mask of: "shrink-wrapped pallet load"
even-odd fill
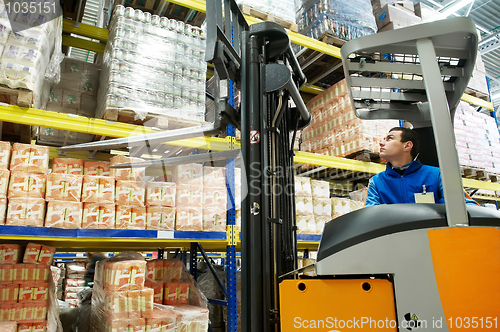
[[[82,175],[84,174],[83,170],[84,164],[82,159],[66,158],[52,158],[52,173],[68,174],[77,175]]]
[[[208,328],[208,312],[206,308],[206,300],[196,287],[194,281],[179,261],[172,262],[161,260],[145,261],[141,255],[133,252],[124,252],[111,258],[102,261],[97,264],[91,311],[91,321],[93,331],[107,331],[111,330],[124,331],[204,331],[203,328]],[[167,287],[171,305],[163,305],[165,298],[163,290]],[[178,279],[173,279],[172,275],[179,275]]]

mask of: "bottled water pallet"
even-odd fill
[[[105,121],[106,120],[144,126],[153,127],[164,129],[175,129],[191,127],[207,123],[204,121],[190,120],[167,115],[160,114],[148,113],[143,120],[136,118],[137,113],[133,110],[119,107],[107,107],[102,117]]]
[[[16,90],[5,85],[1,84],[0,87],[0,104],[16,105],[20,107],[25,107],[29,108],[33,107],[33,92],[29,90],[20,88]],[[2,140],[13,141],[18,141],[24,143],[30,143],[31,139],[31,126],[19,124],[4,122],[0,129],[2,130],[0,137]]]
[[[245,4],[241,4],[239,8],[243,14],[254,17],[260,19],[264,21],[271,21],[277,23],[283,27],[292,31],[297,32],[298,28],[297,24],[293,22],[271,14],[261,10]]]

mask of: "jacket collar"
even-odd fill
[[[421,168],[422,165],[417,161],[416,162],[415,160],[411,162],[403,175],[403,176],[407,176],[407,175],[412,173],[416,171]],[[386,174],[393,177],[400,177],[401,175],[395,171],[390,163],[388,163],[386,167]]]

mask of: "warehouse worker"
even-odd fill
[[[385,204],[412,203],[444,203],[444,198],[441,177],[439,168],[421,164],[416,160],[419,152],[420,146],[418,134],[414,131],[410,129],[399,127],[395,127],[389,131],[380,144],[380,157],[388,161],[387,166],[385,171],[378,174],[371,178],[369,182],[368,192],[366,202],[366,206]],[[475,201],[467,199],[465,203],[476,205]]]

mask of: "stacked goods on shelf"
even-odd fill
[[[491,173],[500,174],[500,137],[496,123],[494,118],[478,112],[471,106],[465,102],[461,102],[456,110],[454,122],[454,126],[456,143],[459,159],[461,165],[467,167],[483,169]]]
[[[298,233],[321,234],[325,223],[331,219],[331,207],[329,183],[325,181],[312,180],[306,177],[295,177],[295,190],[296,214]]]
[[[331,220],[332,215],[331,214],[332,206],[331,208],[330,189],[329,190],[330,185],[329,182],[316,180],[311,180],[312,200],[313,204],[313,208],[315,223],[315,234],[322,234],[324,227],[325,223]]]
[[[266,0],[268,1],[260,0],[237,0],[237,5],[247,5],[254,9],[262,10],[261,11],[284,19],[288,21],[295,22],[295,5],[293,0],[278,1],[274,0]],[[244,9],[242,13],[247,14]]]
[[[78,159],[66,158],[54,158],[52,164],[52,173],[47,175],[46,195],[47,207],[45,222],[45,227],[74,228],[79,228],[82,223],[82,205],[81,201],[83,178],[83,161]]]
[[[54,280],[55,286],[55,290],[56,298],[60,300],[64,299],[63,298],[63,282],[65,278],[65,269],[59,268],[61,267],[51,266],[52,275]]]
[[[415,15],[413,2],[408,0],[372,0],[373,13],[378,27],[378,32],[380,32],[397,29],[413,25],[420,24],[422,21],[421,17]]]
[[[474,95],[476,91],[482,94],[489,101],[489,90],[486,75],[486,71],[484,63],[482,60],[481,53],[477,52],[477,57],[472,76],[468,83],[467,88],[474,91],[466,91],[467,93],[471,93]]]
[[[185,269],[171,268],[166,267],[164,261],[155,261],[151,264],[152,270],[147,271],[147,264],[141,255],[133,252],[125,252],[111,258],[97,263],[94,288],[92,297],[91,322],[93,331],[127,330],[132,331],[188,331],[199,332],[208,330],[208,311],[206,307],[206,300],[197,289],[193,280]],[[147,272],[159,279],[161,283],[146,278]],[[157,286],[162,285],[155,297],[155,289],[147,286]],[[158,304],[160,298],[169,305]],[[162,291],[163,295],[157,295]]]
[[[414,11],[417,16],[421,18],[423,23],[431,22],[444,19],[446,18],[443,14],[429,6],[421,2],[419,2],[414,5]]]
[[[78,307],[78,293],[84,288],[85,284],[84,278],[86,271],[86,263],[82,262],[74,261],[66,264],[66,277],[64,280],[64,294],[62,299],[68,304],[72,307]]]
[[[362,36],[377,33],[377,26],[372,11],[372,7],[369,0],[356,0],[347,2],[338,0],[301,0],[296,5],[296,21],[298,25],[299,33],[303,34],[314,39],[319,39],[322,35],[327,34],[346,40],[350,40]]]
[[[10,178],[8,192],[8,198],[9,202],[5,224],[9,225],[24,226],[43,226],[45,214],[45,190],[49,159],[49,151],[48,147],[14,143],[12,150],[12,155],[10,165]]]
[[[201,29],[179,21],[172,20],[118,5],[115,9],[110,26],[110,33],[106,47],[98,96],[97,117],[108,117],[106,110],[134,110],[136,118],[144,119],[148,113],[159,114],[200,122],[205,121],[205,90],[206,64],[204,58],[206,33]]]
[[[55,248],[29,243],[25,249],[18,245],[8,244],[0,245],[0,321],[9,321],[14,331],[34,331],[38,332],[55,331],[55,317],[58,313],[55,302],[54,282],[49,267],[51,263]]]
[[[60,82],[52,87],[46,109],[51,111],[68,114],[73,114],[90,118],[94,118],[97,101],[97,95],[100,72],[100,65],[93,64],[68,58],[65,58],[61,64],[61,78]],[[93,140],[93,135],[43,127],[39,127],[38,140],[41,144],[60,145],[64,143],[68,144],[72,144],[89,142]]]
[[[33,92],[33,99],[31,104],[36,108],[44,107],[50,86],[59,65],[61,55],[62,17],[59,2],[50,0],[43,3],[44,10],[40,9],[36,12],[37,6],[31,7],[29,11],[16,11],[10,8],[15,2],[10,3],[7,10],[3,1],[0,5],[0,83],[12,88],[20,88],[27,89]],[[46,81],[46,76],[53,76]]]
[[[143,159],[118,156],[112,157],[110,162],[84,162],[78,159],[64,158],[54,158],[52,164],[52,172],[47,175],[49,158],[47,147],[14,143],[10,171],[6,169],[11,151],[9,143],[0,142],[4,161],[0,160],[0,206],[1,224],[21,226],[40,226],[62,228],[122,229],[180,230],[191,231],[217,231],[222,232],[226,230],[227,195],[225,167],[203,167],[198,164],[178,165],[174,167],[173,182],[146,181],[144,168],[109,169],[110,165],[141,161]],[[235,192],[236,209],[240,210],[241,194],[241,183],[236,181]],[[242,173],[236,170],[238,180]],[[7,205],[7,194],[10,201]],[[6,219],[5,211],[8,207]]]
[[[369,150],[373,152],[379,152],[379,143],[388,130],[399,125],[398,120],[362,120],[356,117],[350,101],[345,80],[342,80],[314,98],[306,105],[312,116],[312,124],[302,131],[302,139],[301,150],[326,155],[343,157],[362,150]]]
[[[350,212],[360,209],[364,207],[364,202],[357,201],[349,198],[342,198],[335,197],[331,198],[331,206],[332,218],[335,218]]]

